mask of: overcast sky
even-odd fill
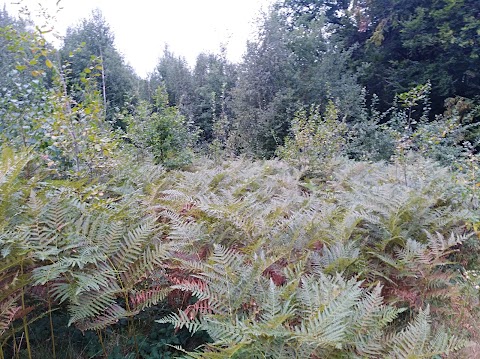
[[[62,8],[56,16],[56,30],[63,36],[67,27],[76,24],[83,18],[88,17],[94,8],[100,8],[115,35],[117,48],[139,75],[144,76],[153,69],[166,43],[176,55],[184,56],[190,65],[194,64],[197,55],[201,52],[218,52],[222,44],[226,44],[228,58],[235,62],[240,61],[247,41],[255,32],[256,27],[255,20],[259,18],[262,10],[266,10],[275,0],[108,0],[61,0],[58,5]],[[37,9],[40,2],[50,13],[54,14],[57,0],[22,0],[21,3],[31,9]],[[0,0],[7,5],[9,12],[16,12],[19,7],[13,0]]]

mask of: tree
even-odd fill
[[[480,64],[478,34],[480,30],[480,3],[475,0],[342,0],[284,0],[278,4],[278,8],[285,14],[289,28],[300,33],[302,38],[308,38],[311,25],[323,21],[314,33],[327,35],[329,43],[344,51],[352,50],[352,59],[347,60],[346,66],[359,71],[359,83],[366,87],[369,95],[378,94],[380,109],[384,111],[393,104],[396,94],[404,93],[414,87],[429,81],[432,85],[431,101],[433,110],[430,117],[442,113],[444,102],[447,98],[459,96],[471,99],[478,95],[480,87],[480,77],[475,73]],[[309,72],[304,73],[307,78],[312,77]],[[336,66],[328,66],[332,71]]]
[[[63,46],[60,52],[63,60],[70,62],[71,73],[71,77],[74,81],[79,81],[80,75],[83,71],[89,71],[92,61],[92,56],[100,59],[101,75],[98,81],[98,89],[101,93],[108,120],[113,120],[115,116],[124,105],[125,100],[134,94],[134,86],[137,79],[132,68],[127,65],[121,55],[116,49],[114,43],[114,36],[99,9],[92,11],[91,17],[82,21],[80,25],[68,29],[65,37]],[[122,125],[120,122],[116,125]]]
[[[168,105],[173,106],[177,106],[184,115],[191,118],[191,104],[193,93],[193,88],[191,72],[185,59],[181,57],[177,57],[169,50],[168,46],[165,46],[163,54],[149,79],[149,99],[155,101],[157,88],[162,86],[166,90],[168,97]]]
[[[0,81],[0,139],[17,148],[30,146],[41,141],[44,131],[41,125],[41,119],[45,117],[49,110],[45,105],[51,85],[50,79],[52,63],[49,57],[53,52],[52,48],[38,32],[27,31],[28,21],[18,20],[10,16],[5,9],[0,12],[0,70],[2,74]]]
[[[168,94],[164,88],[160,87],[155,91],[155,101],[153,105],[147,101],[141,101],[137,107],[135,113],[127,118],[127,132],[129,137],[133,143],[138,149],[149,152],[152,154],[156,163],[160,163],[168,168],[174,168],[184,166],[191,162],[193,155],[192,147],[196,139],[196,135],[185,118],[180,112],[177,107],[168,105]]]
[[[350,16],[356,14],[356,21],[352,22],[349,32],[342,30],[346,45],[355,43],[359,45],[354,54],[357,64],[368,62],[370,66],[361,80],[370,93],[376,93],[380,98],[383,109],[390,106],[396,94],[406,92],[411,88],[429,81],[432,85],[431,101],[433,110],[432,114],[442,113],[444,100],[449,97],[460,96],[470,98],[477,96],[480,86],[480,78],[476,73],[480,63],[478,35],[480,28],[480,3],[475,0],[423,0],[419,1],[375,0],[370,2],[356,1]]]
[[[257,40],[247,43],[247,50],[242,63],[239,67],[238,81],[233,93],[233,103],[235,116],[233,140],[239,151],[262,157],[270,157],[287,133],[289,125],[289,119],[295,111],[295,100],[293,94],[293,69],[289,51],[285,42],[285,33],[281,18],[277,12],[271,12],[264,20]]]
[[[323,116],[319,113],[318,108],[311,108],[310,111],[301,110],[297,113],[292,121],[292,137],[287,138],[284,145],[277,150],[279,157],[297,167],[303,171],[303,176],[323,176],[331,170],[333,158],[337,157],[344,152],[346,144],[346,139],[347,127],[345,123],[338,120],[338,114],[336,109],[331,101],[327,106],[326,112]]]
[[[240,149],[261,156],[270,157],[274,152],[276,147],[281,144],[288,133],[291,118],[297,109],[318,105],[321,112],[325,110],[329,101],[333,102],[338,110],[341,118],[349,118],[355,115],[361,105],[361,90],[354,72],[349,69],[351,51],[343,48],[332,35],[320,2],[306,2],[286,1],[277,4],[266,17],[260,28],[260,33],[257,41],[249,43],[244,60],[239,72],[239,81],[235,91],[236,138]]]
[[[193,73],[193,85],[194,91],[192,103],[192,109],[194,121],[201,131],[202,140],[209,142],[212,140],[215,122],[221,117],[232,119],[231,98],[231,92],[235,84],[235,79],[236,71],[235,66],[229,63],[223,54],[218,55],[214,54],[201,53],[197,58]]]
[[[10,67],[3,78],[2,96],[0,100],[0,126],[2,143],[18,151],[33,148],[41,154],[41,164],[46,164],[51,175],[62,177],[99,173],[99,170],[116,164],[113,158],[120,153],[120,143],[105,120],[100,90],[96,89],[97,85],[96,79],[103,69],[93,61],[80,73],[75,81],[64,74],[69,70],[69,63],[61,65],[57,62],[58,53],[45,39],[40,31],[25,31],[21,26],[17,29],[12,25],[0,28],[0,41],[6,51],[1,54],[10,61],[4,67]],[[73,94],[77,94],[75,100],[68,90]]]

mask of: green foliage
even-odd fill
[[[146,98],[152,105],[155,101],[157,87],[163,87],[168,95],[167,105],[177,108],[182,115],[195,124],[199,131],[198,135],[204,147],[217,139],[215,146],[218,146],[218,140],[215,135],[215,123],[220,119],[232,118],[231,93],[236,83],[237,72],[235,66],[226,59],[225,49],[222,49],[220,54],[202,53],[198,55],[194,67],[190,69],[185,59],[174,54],[166,47],[154,70],[149,76],[147,81]]]
[[[38,264],[31,274],[35,285],[40,286],[48,285],[51,296],[60,303],[67,302],[70,316],[69,324],[73,323],[82,330],[103,328],[123,318],[137,314],[140,310],[157,303],[165,297],[168,291],[151,284],[139,284],[144,281],[146,273],[151,273],[167,257],[168,250],[173,244],[162,244],[159,238],[160,234],[153,218],[147,217],[128,227],[125,222],[111,217],[114,213],[107,216],[89,210],[80,202],[72,203],[73,198],[60,199],[52,200],[37,213],[35,209],[38,205],[29,204],[33,219],[19,228],[20,236],[30,238],[29,244],[35,251],[35,258]]]
[[[0,354],[4,343],[19,328],[13,326],[14,319],[23,318],[27,313],[23,300],[24,289],[30,283],[29,274],[24,268],[31,259],[32,254],[25,239],[16,242],[12,237],[12,226],[16,221],[15,215],[22,203],[25,197],[24,191],[28,191],[28,185],[22,183],[21,176],[32,156],[28,153],[15,154],[10,148],[4,148],[1,153],[0,164],[0,284]]]
[[[376,161],[389,160],[393,156],[395,148],[395,141],[390,132],[385,131],[384,123],[389,120],[390,111],[381,112],[378,108],[379,96],[373,95],[370,105],[368,107],[365,89],[362,94],[362,105],[358,116],[349,123],[349,131],[348,142],[346,148],[346,152],[349,157],[359,160],[371,160]]]
[[[433,159],[447,166],[458,169],[472,168],[465,161],[466,157],[471,162],[475,162],[475,145],[478,126],[476,122],[477,110],[475,102],[462,98],[451,98],[446,103],[447,107],[444,113],[436,116],[434,121],[429,119],[430,107],[430,83],[416,86],[405,93],[399,94],[394,105],[384,112],[378,110],[378,98],[374,95],[371,104],[367,107],[365,95],[360,116],[353,121],[349,123],[348,142],[346,149],[347,154],[353,158],[373,161],[398,159],[401,163],[410,153],[419,153],[426,157]]]
[[[332,159],[340,153],[344,151],[346,140],[345,140],[347,129],[345,122],[338,119],[338,112],[333,102],[329,102],[324,116],[322,118],[318,108],[312,108],[309,115],[305,110],[298,112],[292,121],[292,130],[293,137],[286,139],[284,146],[280,147],[278,151],[279,157],[291,163],[307,173],[308,176],[329,172]]]
[[[197,301],[175,314],[168,315],[162,320],[193,331],[205,328],[218,345],[210,346],[198,357],[214,357],[270,355],[276,357],[295,355],[288,348],[283,355],[277,349],[297,343],[294,350],[322,350],[288,334],[306,318],[298,310],[298,297],[291,297],[296,284],[300,292],[302,278],[315,272],[331,278],[342,272],[344,281],[363,281],[361,287],[373,289],[380,283],[383,287],[381,294],[387,305],[407,306],[413,314],[428,306],[435,309],[431,319],[422,322],[425,342],[417,342],[426,357],[436,350],[446,353],[461,343],[450,338],[433,350],[426,343],[434,342],[429,321],[451,323],[452,310],[467,319],[472,308],[464,300],[462,278],[449,258],[469,239],[464,234],[463,221],[475,218],[468,202],[458,201],[463,191],[462,177],[455,178],[445,169],[425,160],[408,158],[405,164],[408,176],[407,183],[397,165],[340,162],[333,168],[329,182],[299,182],[300,173],[277,161],[269,161],[261,164],[242,161],[226,163],[222,166],[197,168],[192,172],[182,172],[162,184],[153,202],[158,203],[161,215],[170,223],[170,239],[189,241],[193,246],[188,256],[180,257],[175,267],[191,274],[190,279],[180,278],[172,288],[195,296]],[[338,328],[339,337],[331,340],[347,339],[337,354],[335,346],[325,348],[320,357],[346,354],[348,350],[359,351],[364,343],[369,350],[379,350],[378,357],[394,357],[404,344],[382,336],[396,329],[400,335],[405,315],[384,324],[391,329],[382,328],[365,343],[366,339],[353,339]],[[263,318],[263,312],[275,314],[271,322]],[[269,300],[276,297],[282,298],[282,307]],[[417,350],[416,344],[410,343],[409,350]],[[346,343],[358,345],[354,350]],[[310,298],[313,294],[309,292],[303,298]],[[345,327],[356,328],[352,322]],[[333,323],[343,323],[337,317]]]
[[[113,46],[113,36],[99,13],[69,31],[61,54],[71,60],[59,64],[56,53],[39,33],[26,32],[23,24],[0,12],[0,55],[5,76],[1,79],[0,122],[2,153],[0,163],[0,357],[57,357],[166,358],[181,354],[196,358],[398,358],[475,357],[464,342],[480,343],[478,300],[478,182],[478,104],[464,96],[449,99],[441,116],[437,102],[451,84],[439,83],[439,76],[426,77],[438,64],[432,62],[421,83],[409,61],[424,62],[421,51],[432,51],[439,35],[446,54],[457,44],[470,55],[461,70],[467,83],[456,90],[469,92],[474,77],[466,69],[477,61],[470,37],[478,29],[458,4],[424,0],[393,10],[394,0],[379,7],[379,2],[309,1],[289,0],[276,4],[263,22],[258,39],[250,44],[239,72],[221,56],[201,55],[192,74],[184,61],[166,50],[156,69],[146,87],[146,101],[137,102],[131,91],[131,77]],[[385,65],[377,71],[396,92],[393,106],[386,107],[391,90],[369,102],[356,83],[359,79],[372,86],[372,66],[360,74],[351,73],[351,58],[362,54]],[[193,150],[198,134],[192,124],[200,126],[212,159],[194,158]],[[127,125],[121,139],[108,124],[124,106],[125,94],[130,94],[131,105],[118,120]],[[276,152],[281,159],[265,161],[238,159],[222,162],[220,157],[238,152],[269,158]],[[409,49],[404,59],[388,57],[401,49]]]
[[[158,98],[157,88],[163,87],[167,95],[165,105],[176,107],[182,111],[184,115],[190,115],[193,89],[192,84],[193,79],[185,59],[181,57],[176,57],[169,49],[166,45],[162,56],[153,72],[150,76],[149,83],[150,90],[148,94],[148,99],[155,103]]]
[[[339,117],[347,119],[356,115],[360,106],[361,89],[357,84],[357,76],[349,70],[348,63],[351,54],[348,50],[339,48],[335,39],[327,35],[325,19],[321,11],[310,16],[291,16],[288,10],[290,5],[279,2],[270,11],[260,25],[258,40],[248,44],[246,56],[240,67],[238,83],[233,93],[235,119],[234,124],[234,138],[240,151],[262,158],[271,157],[287,135],[296,111],[306,108],[319,106],[320,112],[325,112],[330,101],[334,103]]]
[[[56,85],[48,103],[51,107],[50,117],[46,119],[44,124],[46,141],[45,153],[47,161],[52,161],[49,166],[61,173],[71,168],[73,175],[77,175],[100,173],[104,167],[113,167],[118,163],[116,156],[120,150],[120,143],[116,135],[112,132],[109,124],[105,122],[103,114],[103,107],[100,94],[95,88],[99,67],[92,61],[91,70],[81,73],[81,85],[73,86],[77,91],[81,91],[82,95],[81,101],[76,101],[65,93],[66,79],[60,72],[54,79]],[[64,65],[63,70],[68,69],[68,65]]]
[[[347,44],[360,43],[354,57],[361,65],[366,61],[372,63],[362,81],[367,87],[370,93],[376,93],[381,97],[382,109],[387,108],[394,98],[395,94],[402,93],[419,84],[431,81],[433,93],[431,98],[435,115],[441,113],[443,102],[446,98],[457,96],[472,98],[478,94],[478,78],[472,76],[478,66],[478,41],[473,34],[479,29],[478,22],[472,23],[472,13],[478,12],[478,2],[469,0],[452,1],[423,0],[419,1],[404,1],[400,7],[397,1],[389,1],[355,2],[350,13],[346,12],[342,20],[351,26],[338,27],[338,32],[347,39]]]
[[[2,217],[0,236],[2,295],[0,299],[1,317],[1,350],[16,351],[15,345],[10,346],[8,341],[16,331],[27,329],[19,327],[17,320],[28,317],[28,323],[50,312],[52,307],[66,309],[69,316],[68,325],[73,324],[82,330],[102,329],[126,317],[133,316],[163,300],[169,292],[169,288],[154,281],[155,274],[163,260],[170,257],[170,252],[181,247],[172,242],[162,243],[162,228],[146,210],[127,210],[139,197],[133,199],[125,193],[116,196],[111,188],[106,198],[99,185],[86,186],[84,182],[55,182],[38,184],[32,179],[32,184],[20,182],[24,175],[26,165],[31,159],[31,155],[15,155],[10,149],[4,149],[1,165],[1,181],[0,186]],[[43,310],[32,312],[35,307]]]
[[[208,54],[200,54],[197,58],[193,72],[193,87],[195,91],[192,103],[192,112],[195,123],[201,131],[201,138],[208,142],[216,142],[216,146],[220,145],[225,134],[220,134],[229,124],[233,115],[231,107],[231,93],[235,84],[236,74],[236,68],[226,60],[226,54],[222,52],[220,55]]]
[[[101,68],[94,58],[79,76],[78,83],[70,83],[69,77],[71,70],[69,63],[61,65],[54,60],[57,54],[46,42],[41,34],[18,31],[10,27],[2,28],[2,36],[13,56],[16,56],[21,63],[17,63],[16,69],[10,72],[6,79],[13,82],[8,87],[0,105],[2,116],[0,122],[3,140],[10,146],[17,148],[33,147],[42,154],[43,164],[50,168],[51,172],[61,177],[68,176],[81,176],[87,174],[99,174],[103,168],[116,165],[116,155],[120,149],[120,143],[104,119],[104,109],[99,92],[95,89]],[[66,92],[69,86],[73,92],[82,94],[74,98]]]
[[[137,80],[133,70],[126,63],[114,45],[114,36],[102,13],[97,8],[88,19],[84,19],[79,25],[68,29],[60,53],[62,61],[70,62],[70,72],[67,86],[72,96],[78,96],[77,88],[70,86],[81,83],[82,74],[90,69],[92,56],[99,59],[99,77],[93,88],[99,93],[109,121],[117,122],[116,115],[124,108],[127,98],[135,95],[134,87]],[[116,122],[116,126],[124,126],[124,124]]]
[[[269,264],[262,258],[255,256],[247,258],[236,253],[217,246],[204,265],[197,265],[195,278],[200,278],[200,283],[187,282],[174,287],[186,291],[191,291],[198,299],[197,303],[180,312],[161,319],[159,323],[171,323],[178,328],[186,327],[193,332],[202,329],[207,331],[215,342],[206,346],[204,354],[191,356],[204,358],[217,357],[253,357],[287,358],[293,356],[303,358],[312,357],[339,357],[358,356],[407,358],[414,354],[419,357],[450,353],[462,347],[461,341],[442,332],[432,334],[428,310],[422,313],[404,330],[392,336],[388,333],[388,328],[402,310],[383,304],[380,285],[371,290],[361,289],[361,283],[354,279],[346,280],[339,275],[327,277],[318,267],[305,273],[298,264],[285,271],[285,284],[280,286],[262,276]],[[199,319],[193,319],[191,313],[195,310],[201,313]]]
[[[24,25],[22,26],[7,17],[8,21],[0,30],[0,45],[2,49],[2,71],[0,107],[0,122],[1,140],[20,147],[32,146],[42,142],[44,133],[41,119],[46,116],[50,109],[43,105],[47,102],[48,94],[47,86],[49,57],[52,52],[45,40],[37,34],[27,32]]]
[[[163,88],[159,87],[156,92],[155,104],[151,105],[146,102],[141,102],[137,110],[137,114],[132,116],[128,120],[128,134],[135,146],[141,149],[151,152],[156,162],[161,164],[168,168],[175,168],[187,165],[192,162],[193,154],[192,148],[197,136],[192,127],[174,106],[168,106],[167,94]]]
[[[128,165],[107,183],[55,182],[43,184],[19,197],[23,211],[5,224],[9,229],[1,253],[21,248],[22,258],[28,259],[31,280],[25,284],[30,301],[47,301],[69,314],[68,322],[83,330],[94,329],[112,331],[103,335],[105,350],[114,355],[133,353],[134,341],[115,348],[107,344],[123,331],[134,338],[142,355],[156,357],[154,351],[166,353],[166,347],[152,341],[147,347],[140,334],[131,332],[124,318],[152,318],[149,310],[161,307],[165,297],[173,306],[155,315],[163,322],[198,333],[197,341],[180,343],[189,351],[204,343],[202,353],[190,353],[194,357],[258,357],[310,357],[344,357],[351,355],[377,357],[401,357],[452,353],[461,347],[462,341],[437,328],[440,323],[449,323],[463,339],[469,330],[451,322],[452,312],[474,321],[475,313],[465,301],[462,277],[456,269],[463,255],[462,245],[466,240],[464,222],[475,218],[469,203],[461,200],[462,184],[445,169],[419,158],[406,161],[408,182],[395,165],[359,163],[343,159],[332,168],[329,182],[302,182],[299,170],[280,161],[252,162],[241,160],[221,164],[205,161],[188,171],[161,171]],[[19,303],[5,299],[4,322]],[[207,345],[202,329],[214,341]],[[407,322],[408,312],[417,319]]]

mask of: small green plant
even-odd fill
[[[372,161],[385,161],[390,160],[394,153],[395,142],[388,130],[386,132],[383,124],[388,118],[393,108],[383,112],[377,109],[379,100],[377,96],[373,95],[369,106],[367,106],[366,91],[364,90],[362,94],[362,106],[358,116],[348,123],[349,127],[348,135],[347,152],[348,156],[357,160]]]
[[[312,107],[309,113],[303,109],[296,113],[291,126],[292,137],[287,137],[283,146],[278,149],[277,154],[281,158],[301,169],[312,176],[321,173],[328,173],[330,169],[330,163],[332,159],[340,154],[344,151],[346,143],[347,126],[345,122],[338,119],[338,113],[334,104],[330,101],[323,117],[320,113],[318,107]]]
[[[196,140],[196,134],[192,127],[180,113],[176,107],[168,106],[168,96],[165,90],[161,87],[156,90],[155,104],[152,105],[146,102],[141,102],[137,109],[137,114],[127,118],[128,127],[127,133],[133,144],[142,150],[150,152],[153,156],[156,163],[160,163],[167,168],[175,168],[185,166],[191,163],[193,156],[193,152],[192,147]]]

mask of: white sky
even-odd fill
[[[266,10],[275,0],[133,0],[61,0],[59,5],[62,9],[56,16],[55,30],[63,36],[67,27],[76,24],[83,18],[88,17],[95,7],[100,9],[115,35],[116,47],[124,56],[127,61],[141,77],[153,70],[164,49],[164,45],[168,44],[170,50],[177,55],[185,57],[192,67],[199,52],[211,52],[218,53],[222,44],[226,44],[227,56],[233,62],[239,62],[245,50],[246,41],[254,35],[256,28],[255,20],[260,16],[262,10]],[[21,5],[26,5],[31,11],[38,8],[38,2],[45,8],[56,9],[57,0],[23,0]],[[0,4],[6,3],[8,12],[15,14],[19,6],[14,4],[15,0],[0,0]],[[55,10],[50,10],[50,14],[55,14]]]

